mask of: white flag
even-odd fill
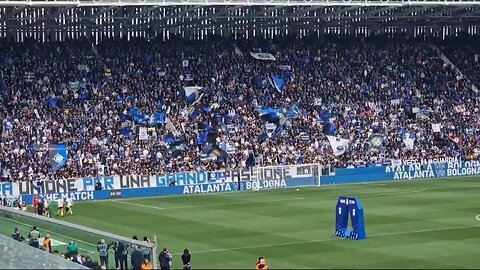
[[[258,53],[250,52],[251,56],[257,60],[276,61],[276,59],[272,54],[268,53]]]
[[[98,167],[98,175],[100,176],[104,176],[105,172],[105,165],[100,164]]]
[[[174,124],[171,122],[170,118],[167,117],[165,121],[166,126],[167,130],[171,131],[174,134],[172,135],[177,135],[178,133],[178,132]]]
[[[149,137],[147,132],[147,128],[145,127],[140,127],[139,130],[139,140],[144,141],[149,139]]]
[[[409,138],[405,138],[403,141],[404,143],[407,148],[407,149],[412,150],[414,149],[414,143],[415,139]]]
[[[187,59],[188,60],[183,60],[182,63],[182,65],[184,68],[189,66],[189,60]]]
[[[276,125],[272,123],[265,123],[265,130],[266,132],[268,137],[270,138],[275,130],[276,129]]]
[[[437,123],[438,124],[431,124],[433,132],[435,133],[436,132],[441,132],[441,124]]]
[[[243,54],[236,44],[234,44],[234,48],[236,48],[234,50],[237,55],[239,56],[243,56]]]
[[[350,140],[338,138],[333,136],[327,136],[327,138],[332,148],[334,155],[337,156],[344,154],[350,142]]]

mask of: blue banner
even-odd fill
[[[80,191],[64,193],[59,193],[41,194],[52,200],[57,200],[60,198],[70,198],[76,201],[84,201],[129,198],[135,198],[159,196],[208,193],[242,191],[246,191],[256,189],[270,189],[306,186],[314,184],[314,180],[310,179],[297,180],[293,179],[288,180],[284,179],[282,180],[266,180],[251,182],[253,181],[235,183],[233,182],[217,183],[194,185],[189,185],[166,187],[143,188],[133,189],[134,188],[127,189],[92,191]],[[32,202],[34,195],[22,195],[22,199],[28,203]]]
[[[383,165],[374,167],[345,169],[336,169],[335,175],[325,176],[321,177],[321,185],[326,185],[352,183],[373,182],[381,181],[398,180],[424,179],[475,175],[480,175],[480,161],[463,161],[459,158],[446,158],[442,160],[425,160],[405,161],[395,165]]]

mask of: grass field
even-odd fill
[[[76,203],[75,215],[62,218],[67,221],[130,237],[157,236],[159,248],[166,247],[176,254],[173,267],[182,269],[179,254],[187,247],[192,253],[193,268],[234,268],[253,269],[257,258],[264,255],[272,269],[287,268],[293,269],[304,268],[478,268],[480,262],[477,257],[480,234],[480,222],[476,217],[480,212],[480,177],[463,177],[438,180],[421,180],[306,188],[257,191],[253,192],[221,193],[199,195],[88,202]],[[337,198],[342,195],[351,195],[360,198],[364,207],[367,236],[367,240],[359,241],[341,239],[334,237],[335,207]],[[93,259],[98,259],[95,247],[98,239],[62,229],[49,226],[49,230],[60,246],[74,238],[85,252],[92,252]],[[20,226],[25,234],[30,228],[32,221],[26,221],[13,225],[4,220],[0,224],[0,233],[12,233],[12,226]]]

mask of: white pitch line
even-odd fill
[[[230,251],[247,249],[264,248],[282,246],[301,244],[316,243],[334,241],[347,240],[343,238],[331,238],[329,239],[321,239],[300,241],[271,244],[259,245],[239,247],[219,249],[208,250],[200,251],[192,251],[189,253],[196,253],[194,254],[203,253],[208,253]],[[403,235],[433,232],[451,230],[461,229],[476,228],[480,228],[480,224],[475,226],[464,226],[444,228],[433,229],[425,230],[421,230],[402,232],[383,233],[370,235],[367,234],[367,240],[370,238],[380,237],[384,236]],[[361,239],[357,241],[362,241]]]
[[[191,205],[182,206],[166,207],[159,207],[151,205],[141,204],[118,200],[109,200],[104,202],[114,202],[129,205],[160,210],[169,210],[178,209],[195,208],[215,206],[234,205],[248,204],[261,203],[276,202],[298,200],[304,200],[313,199],[317,200],[319,197],[304,198],[298,197],[300,198],[282,199],[269,200],[257,201],[233,202],[229,203],[209,204]],[[420,189],[418,190],[393,191],[391,192],[372,192],[362,193],[356,194],[361,196],[378,195],[382,196],[383,195],[407,194],[411,193],[415,193],[425,191],[430,189]],[[324,197],[338,197],[338,195],[325,195]],[[136,199],[142,199],[141,197]]]
[[[302,198],[298,197],[300,198],[280,199],[274,200],[252,201],[238,202],[224,203],[214,204],[192,205],[185,206],[163,207],[159,207],[150,205],[140,204],[123,201],[114,201],[112,202],[116,202],[129,205],[142,207],[155,209],[160,210],[180,209],[191,208],[196,208],[203,207],[216,206],[233,205],[262,203],[275,202],[287,201],[296,200],[303,200],[306,198]]]
[[[475,188],[480,187],[480,185],[471,185],[473,186],[451,187],[425,188],[417,190],[406,190],[386,192],[377,191],[373,192],[355,193],[355,196],[372,195],[389,195],[396,194],[415,193],[425,191],[434,190],[438,190],[456,188]],[[130,204],[135,205],[135,203],[126,203],[126,201],[146,199],[153,199],[164,198],[181,197],[186,195],[169,195],[167,196],[153,196],[129,198],[125,198],[105,200],[98,200],[93,202],[97,203],[101,203],[120,202],[126,204]],[[239,193],[233,192],[225,192],[203,193],[189,195],[192,196],[206,195],[211,196],[223,196],[225,197],[235,195],[245,195],[244,190]],[[356,185],[365,185],[369,183],[354,183],[356,184],[343,185],[343,184],[328,186],[317,186],[318,190],[320,191],[333,190],[328,187],[341,189],[342,188],[350,188]],[[187,208],[193,208],[207,206],[212,206],[208,203],[207,205],[183,206],[169,208],[169,207],[164,208],[146,205],[144,207],[162,210],[172,209]],[[266,192],[270,191],[275,190],[275,194],[282,192],[287,192],[291,193],[293,189],[299,187],[288,187],[280,189],[262,189],[256,192]],[[317,199],[320,197],[338,197],[338,194],[324,194],[321,196],[317,196],[309,198],[301,198],[304,199]],[[314,190],[315,186],[309,186],[300,188],[307,188],[307,192],[308,191]],[[369,186],[381,186],[386,184],[369,184]],[[409,181],[418,181],[414,179]],[[225,204],[219,204],[218,207]],[[282,199],[278,201],[284,201]],[[303,190],[297,191],[302,192]]]

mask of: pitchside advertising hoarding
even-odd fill
[[[450,177],[455,176],[461,176],[476,175],[480,174],[480,161],[476,160],[467,161],[457,157],[448,157],[450,158],[435,159],[409,160],[398,162],[389,166],[385,166],[385,173],[389,174],[393,174],[393,180],[428,178]]]
[[[226,192],[242,190],[267,189],[319,185],[345,184],[349,183],[434,178],[456,176],[480,175],[480,161],[466,161],[453,157],[440,159],[404,160],[394,161],[388,166],[348,169],[337,169],[334,175],[324,176],[320,179],[319,173],[321,167],[317,165],[298,165],[229,170],[221,172],[202,172],[167,174],[151,176],[146,175],[110,176],[97,178],[65,179],[53,181],[4,183],[0,185],[0,196],[20,196],[29,203],[35,194],[42,194],[51,199],[55,199],[67,197],[77,201],[119,198],[129,198],[155,196]],[[94,190],[97,182],[102,182],[103,190],[99,191]]]
[[[399,160],[392,161],[390,165],[364,168],[344,169],[337,169],[334,175],[326,176],[322,176],[321,181],[321,185],[345,184],[350,183],[372,182],[398,180],[421,179],[427,179],[458,176],[480,175],[480,161],[476,160],[472,161],[463,160],[458,157],[448,157],[444,158],[421,159]]]
[[[318,185],[320,165],[293,165],[291,166],[279,166],[229,170],[221,172],[201,172],[166,174],[151,176],[145,175],[109,176],[96,178],[64,179],[48,181],[4,183],[0,185],[0,196],[20,196],[28,202],[34,195],[41,194],[51,199],[57,199],[66,197],[81,201],[86,200],[93,200],[117,198],[191,194],[203,193],[224,192],[243,190]],[[103,185],[103,190],[95,192],[95,186],[99,182]]]

